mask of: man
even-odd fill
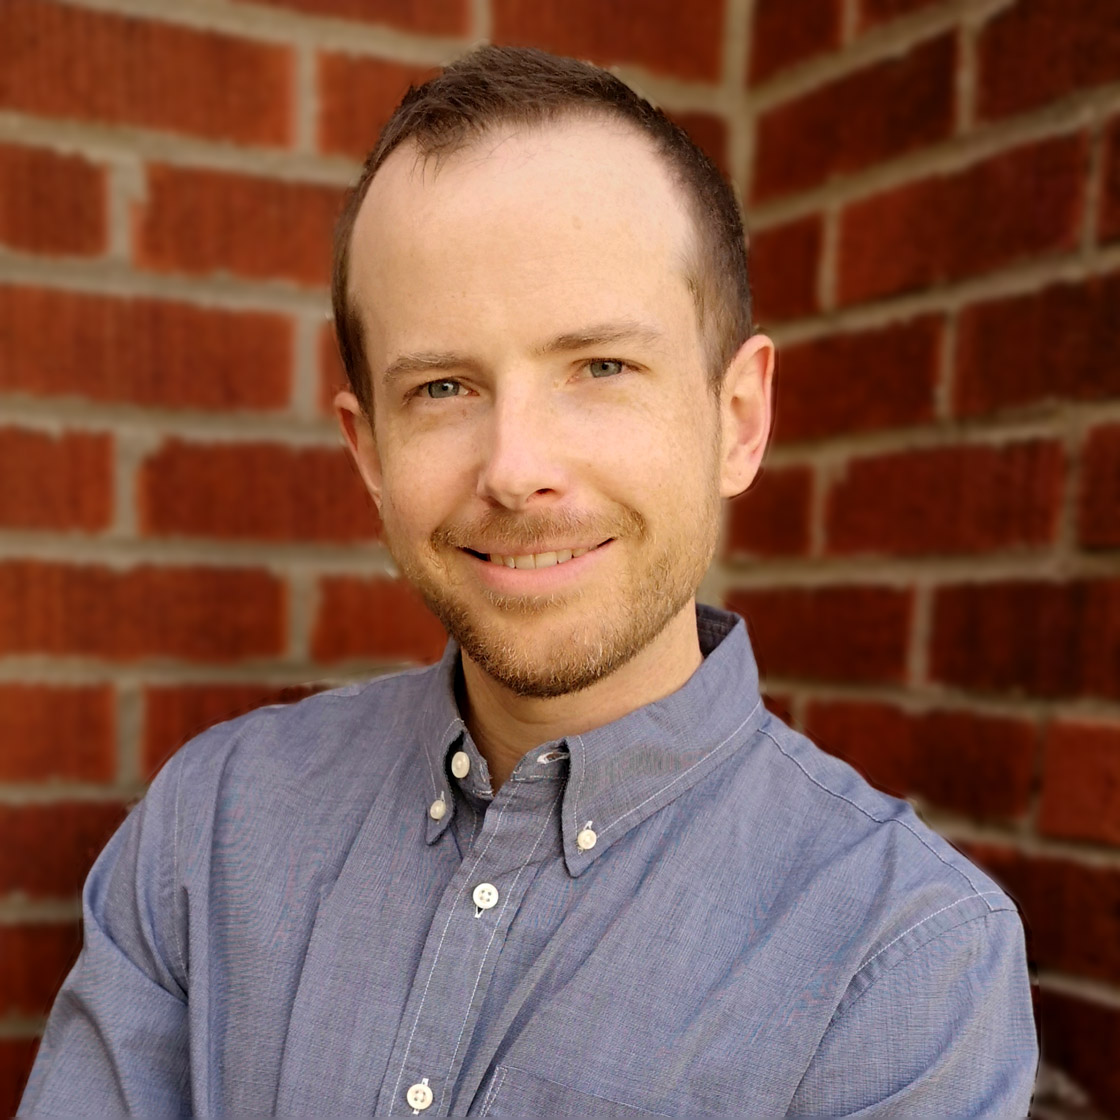
[[[743,622],[693,598],[716,546],[721,499],[745,490],[757,472],[769,433],[773,343],[751,330],[742,228],[731,192],[680,131],[604,71],[534,52],[486,47],[406,97],[372,155],[340,227],[334,286],[336,321],[352,387],[336,401],[347,444],[380,511],[391,554],[452,635],[441,665],[342,689],[215,727],[175,756],[99,859],[85,888],[85,946],[50,1019],[22,1111],[320,1115],[633,1116],[1016,1116],[1029,1107],[1036,1053],[1020,921],[1008,896],[913,816],[765,712]]]

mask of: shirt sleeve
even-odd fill
[[[19,1111],[18,1116],[190,1115],[186,980],[185,933],[176,913],[174,803],[178,769],[173,760],[159,775],[143,801],[135,807],[94,864],[83,889],[83,948],[54,1003]]]
[[[833,1017],[791,1103],[788,1115],[842,1117],[1026,1117],[1039,1061],[1021,922],[1016,911],[1001,909],[963,922],[922,943],[877,976]]]

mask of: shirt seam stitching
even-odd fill
[[[172,910],[173,920],[172,925],[175,947],[180,971],[189,988],[189,978],[179,930],[179,924],[176,915],[178,909],[177,900],[179,893],[179,885],[180,813],[183,767],[179,766],[176,773],[173,852],[173,869],[172,888],[174,892]]]
[[[775,737],[764,728],[760,728],[761,734],[770,740],[783,756],[793,763],[809,781],[828,794],[843,801],[877,824],[895,824],[907,831],[940,862],[963,877],[976,895],[1005,893],[1000,891],[983,892],[978,889],[978,885],[965,870],[948,861],[943,855],[935,850],[932,845],[906,822],[896,817],[879,818],[850,798],[826,785],[807,770],[801,761],[785,750]],[[989,910],[993,912],[996,908],[989,906]]]
[[[603,828],[601,835],[607,834],[629,816],[635,813],[651,801],[656,799],[698,767],[702,765],[715,756],[735,738],[751,720],[762,705],[761,697],[741,722],[727,737],[709,751],[654,792]]]

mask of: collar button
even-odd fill
[[[576,845],[582,851],[587,851],[593,848],[597,842],[597,835],[595,831],[589,827],[585,827],[576,835]]]

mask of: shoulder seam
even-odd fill
[[[973,896],[980,896],[1006,893],[1001,891],[979,891],[978,885],[964,869],[951,863],[924,838],[907,823],[895,817],[883,818],[877,817],[867,809],[841,793],[827,786],[807,770],[800,760],[791,755],[764,726],[759,731],[774,744],[781,754],[795,765],[805,776],[811,782],[824,792],[843,801],[875,823],[880,824],[894,824],[906,830],[936,858],[944,865],[964,878],[973,892]],[[999,909],[988,904],[990,912]]]

